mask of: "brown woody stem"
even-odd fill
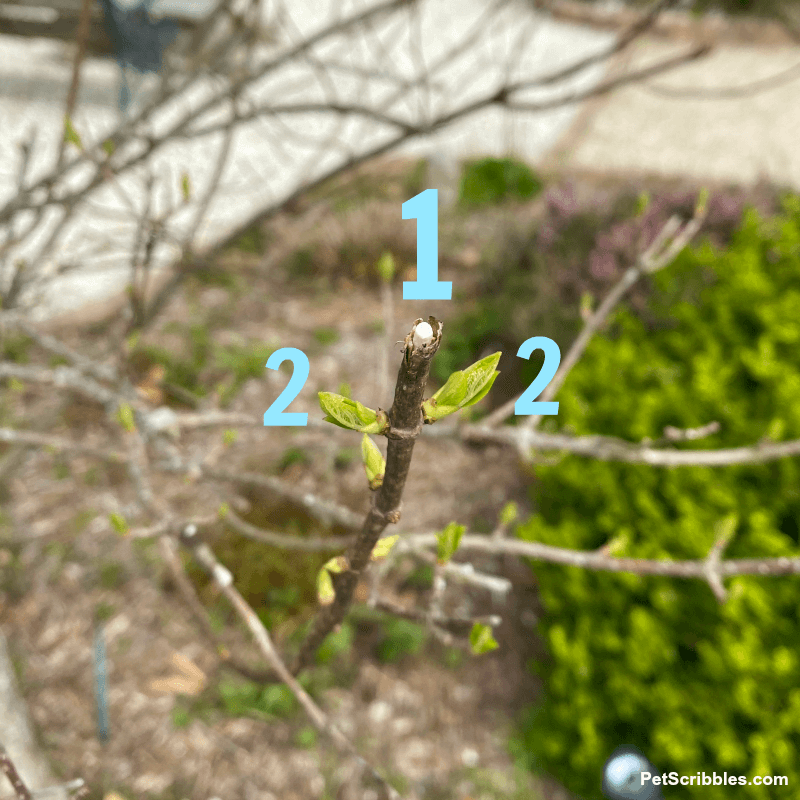
[[[416,321],[405,341],[406,345],[397,380],[393,404],[388,414],[390,425],[385,434],[388,440],[385,475],[382,486],[372,497],[372,505],[355,540],[346,553],[347,570],[331,575],[336,596],[332,603],[321,609],[310,632],[302,645],[293,670],[295,674],[310,664],[317,649],[332,630],[342,622],[352,602],[356,587],[378,539],[389,523],[399,521],[401,499],[411,462],[413,447],[423,425],[422,403],[431,363],[441,341],[442,323],[430,316],[428,320],[434,335],[430,341],[422,344],[415,343],[414,331],[422,319]]]

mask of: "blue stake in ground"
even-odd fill
[[[97,726],[97,735],[100,742],[104,743],[108,741],[109,735],[108,701],[107,696],[107,670],[104,634],[102,623],[98,622],[95,627],[94,642],[94,656],[95,690],[98,719]]]
[[[164,51],[178,35],[179,26],[176,21],[169,19],[152,19],[150,12],[153,0],[143,0],[135,7],[126,9],[119,6],[115,0],[100,0],[104,15],[105,24],[118,63],[122,74],[119,101],[120,110],[125,112],[131,101],[131,91],[128,79],[128,68],[141,75],[148,73],[158,73],[162,67]]]
[[[611,800],[664,800],[659,787],[653,784],[651,780],[642,781],[641,773],[646,772],[652,776],[661,775],[642,753],[632,746],[623,746],[616,749],[607,761],[603,771],[602,791],[605,797]]]

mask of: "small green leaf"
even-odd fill
[[[465,530],[465,526],[452,522],[447,525],[443,531],[437,534],[437,558],[440,565],[446,564],[452,557],[456,551],[460,543],[461,538]]]
[[[379,449],[366,434],[364,434],[361,447],[363,461],[370,488],[374,490],[381,486],[384,478],[386,463]]]
[[[630,537],[628,533],[623,533],[613,537],[608,543],[607,546],[609,554],[615,557],[620,557],[624,555],[630,543]]]
[[[708,189],[704,187],[699,193],[695,208],[695,214],[698,215],[704,214],[706,210],[710,194]]]
[[[491,626],[476,622],[471,630],[469,638],[471,651],[476,655],[480,655],[491,651],[500,647],[493,636]]]
[[[635,214],[636,216],[640,216],[646,211],[649,206],[651,198],[649,192],[643,190],[639,195],[637,200],[637,204]]]
[[[729,544],[735,533],[739,520],[738,515],[734,513],[728,515],[715,525],[715,541],[719,546],[723,548]]]
[[[129,529],[127,522],[123,516],[116,512],[112,512],[109,516],[110,521],[115,530],[119,533],[125,535]]]
[[[181,177],[181,189],[184,202],[188,202],[191,198],[191,188],[190,179],[188,173],[184,172]]]
[[[361,432],[377,434],[383,432],[388,426],[388,419],[384,411],[376,412],[364,406],[357,401],[330,392],[318,392],[320,407],[326,414],[325,420],[344,428]]]
[[[358,401],[352,400],[355,405],[356,412],[361,422],[367,425],[371,425],[375,423],[377,418],[377,412],[365,406]]]
[[[467,380],[463,371],[456,371],[450,375],[447,381],[432,397],[438,406],[451,406],[460,407],[467,397],[467,393],[468,389]]]
[[[385,559],[389,554],[399,539],[399,535],[394,535],[379,539],[374,548],[371,554],[371,561],[377,561]]]
[[[231,429],[226,429],[223,434],[223,440],[224,444],[228,446],[232,444],[237,440],[238,436],[238,431]]]
[[[335,574],[340,573],[347,567],[347,562],[345,556],[338,556],[331,559],[320,569],[317,579],[317,592],[318,600],[321,605],[329,605],[335,600],[335,591],[331,577],[331,573]]]
[[[134,331],[126,340],[126,345],[129,351],[135,350],[137,346],[140,339],[141,333],[140,331]]]
[[[228,515],[230,508],[228,502],[223,502],[220,506],[218,510],[218,515],[219,519],[224,519]]]
[[[458,411],[459,406],[443,406],[437,405],[435,399],[431,398],[423,402],[422,408],[425,421],[430,424]]]
[[[516,503],[512,502],[508,502],[501,511],[500,518],[501,523],[506,526],[510,525],[515,522],[519,515],[518,507]]]
[[[467,396],[467,381],[462,371],[458,371],[451,374],[445,384],[430,398],[422,403],[424,418],[430,423],[434,422],[458,411]]]
[[[497,374],[496,368],[501,356],[499,351],[480,360],[463,371],[467,382],[467,395],[462,407],[471,405],[484,396],[493,381]]]
[[[327,569],[323,568],[318,572],[317,585],[317,592],[318,602],[322,605],[329,605],[335,600],[335,592],[330,574]]]
[[[64,124],[64,139],[66,142],[74,144],[78,149],[83,150],[83,146],[79,135],[75,129],[69,117],[65,117]]]
[[[593,312],[593,308],[594,300],[593,295],[589,292],[584,292],[581,297],[580,306],[580,312],[583,319],[586,320]]]
[[[462,408],[466,408],[474,405],[481,401],[492,387],[492,386],[499,374],[496,370],[490,377],[484,386],[473,397],[463,404]]]
[[[112,139],[107,139],[102,143],[102,147],[105,152],[109,157],[112,156],[115,151],[115,145]]]
[[[123,403],[118,407],[117,414],[117,419],[126,431],[130,433],[136,430],[134,416],[132,407],[128,403]]]
[[[385,252],[380,258],[376,267],[378,273],[385,283],[390,283],[396,271],[396,267],[393,256],[390,252]]]

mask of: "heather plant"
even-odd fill
[[[433,368],[435,377],[442,380],[459,364],[482,353],[483,348],[500,349],[507,354],[500,363],[501,376],[491,402],[498,403],[520,391],[534,379],[543,364],[539,353],[526,362],[513,358],[514,343],[526,338],[531,328],[563,342],[573,340],[596,303],[621,276],[637,255],[650,245],[674,213],[687,220],[692,216],[698,192],[685,188],[647,188],[646,184],[633,182],[616,187],[582,189],[575,180],[568,178],[551,183],[543,193],[543,215],[527,226],[513,227],[504,234],[501,251],[488,253],[476,292],[477,301],[457,318],[456,329],[444,343]],[[728,242],[748,207],[769,215],[779,206],[775,191],[763,185],[751,190],[734,187],[710,193],[703,233],[713,245],[722,246]],[[647,303],[652,287],[647,276],[629,291],[627,302],[652,325]]]
[[[624,741],[642,748],[661,772],[693,775],[697,772],[788,776],[789,786],[800,782],[800,695],[796,680],[800,642],[796,578],[776,585],[756,576],[739,576],[729,581],[726,604],[718,604],[707,584],[684,585],[669,577],[609,574],[550,564],[535,567],[544,610],[539,627],[550,657],[536,667],[547,687],[545,703],[527,714],[521,739],[528,762],[554,775],[585,800],[601,797],[594,781],[610,751]],[[656,274],[649,310],[660,325],[652,331],[630,310],[618,310],[608,334],[596,337],[566,383],[558,415],[547,420],[543,430],[581,435],[591,431],[633,442],[658,440],[666,426],[689,428],[715,421],[719,426],[712,439],[718,448],[734,448],[746,441],[781,442],[800,436],[800,415],[795,400],[800,384],[797,344],[800,337],[800,199],[786,198],[782,214],[769,221],[750,209],[727,249],[705,244],[684,251],[669,270]],[[557,465],[537,467],[533,493],[538,511],[517,529],[524,541],[607,552],[621,558],[694,558],[724,540],[730,557],[744,559],[763,552],[785,557],[800,554],[800,472],[796,460],[674,468],[600,461],[568,455]],[[668,787],[670,798],[729,798],[730,786],[676,786]],[[738,797],[775,798],[773,786],[738,786]],[[680,449],[697,450],[699,443],[686,442]]]

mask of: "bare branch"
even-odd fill
[[[271,532],[250,524],[240,518],[230,507],[225,514],[224,519],[235,530],[242,535],[259,542],[278,548],[311,552],[339,551],[353,544],[355,540],[355,536],[325,538],[319,537],[303,537]]]
[[[7,428],[0,428],[0,441],[45,448],[52,448],[59,451],[67,451],[90,456],[114,463],[122,464],[127,462],[128,457],[120,452],[91,447],[59,437],[27,431],[18,430]]]
[[[318,519],[327,524],[338,524],[355,530],[360,525],[361,517],[348,509],[318,497],[312,493],[302,491],[272,476],[267,476],[256,473],[240,472],[219,468],[202,467],[194,463],[162,466],[165,471],[195,473],[197,477],[263,487],[297,503]]]
[[[478,534],[464,534],[459,545],[459,553],[469,551],[496,554],[510,554],[541,561],[602,571],[629,572],[644,575],[654,575],[707,580],[708,567],[705,559],[676,561],[668,559],[656,560],[629,558],[619,558],[596,551],[577,551],[534,542],[511,539],[496,539]],[[719,561],[718,574],[724,578],[739,575],[782,576],[800,574],[800,557],[779,557],[759,559],[732,559]],[[404,535],[403,542],[409,547],[436,547],[436,533]]]
[[[116,403],[118,398],[115,393],[88,377],[77,369],[64,366],[59,366],[51,370],[40,367],[4,362],[0,364],[0,378],[16,378],[22,381],[30,381],[60,388],[68,388],[97,401],[107,407]]]
[[[207,638],[213,645],[223,663],[249,679],[263,683],[276,679],[275,673],[254,669],[242,661],[219,642],[218,635],[192,585],[176,552],[177,546],[174,540],[169,536],[164,535],[159,538],[159,544],[166,563],[174,581],[194,617],[202,628]]]
[[[85,57],[91,25],[92,0],[82,0],[78,27],[76,33],[76,50],[73,65],[72,75],[65,106],[65,120],[72,120],[79,87],[81,66]],[[66,137],[62,136],[59,146],[58,157],[57,161],[59,165],[63,162],[66,142]]]
[[[4,746],[0,743],[0,769],[5,775],[15,792],[18,800],[33,800],[33,795],[19,774],[8,752]]]
[[[498,615],[485,615],[468,618],[454,617],[438,614],[430,615],[421,610],[407,609],[386,598],[379,598],[368,605],[374,608],[400,618],[416,622],[426,623],[430,622],[438,627],[451,631],[460,637],[468,636],[473,625],[477,623],[493,626],[499,626],[502,622],[502,618]],[[448,640],[447,644],[452,644]]]
[[[570,371],[578,362],[592,338],[627,291],[642,275],[654,273],[669,264],[697,233],[707,213],[706,208],[698,208],[692,219],[679,234],[680,221],[677,216],[671,217],[645,252],[640,255],[636,265],[629,268],[590,318],[568,352],[555,375],[539,397],[539,401],[550,401],[561,387]],[[482,424],[488,428],[501,422],[513,413],[519,395],[504,404],[483,420]],[[522,428],[535,429],[543,415],[531,415],[523,424]],[[668,240],[672,240],[668,247],[663,247]]]
[[[547,452],[562,451],[603,461],[618,461],[628,463],[638,463],[671,468],[685,466],[724,466],[749,463],[762,463],[800,454],[800,439],[777,443],[763,442],[736,448],[724,448],[713,450],[684,450],[662,449],[631,443],[615,437],[596,435],[580,436],[576,437],[564,434],[551,434],[519,427],[489,428],[479,426],[461,426],[457,434],[465,441],[502,443],[515,447],[526,462],[532,459],[531,451]]]
[[[717,536],[705,562],[706,570],[705,576],[713,592],[720,603],[724,603],[727,598],[727,592],[722,582],[721,557],[732,539],[735,532],[735,521],[732,525],[727,519],[719,525]]]
[[[200,539],[195,525],[189,524],[181,530],[180,540],[190,551],[212,578],[247,626],[266,661],[279,677],[289,688],[295,696],[316,728],[322,733],[328,735],[340,750],[356,758],[386,789],[393,800],[399,800],[400,796],[394,788],[368,763],[301,686],[285,664],[272,643],[271,637],[256,613],[233,585],[233,578],[229,570],[218,561],[209,546]]]
[[[3,321],[21,329],[42,348],[69,361],[76,367],[100,380],[117,381],[117,371],[111,366],[99,364],[94,360],[87,357],[69,347],[54,337],[39,331],[37,327],[20,316],[12,316]]]

